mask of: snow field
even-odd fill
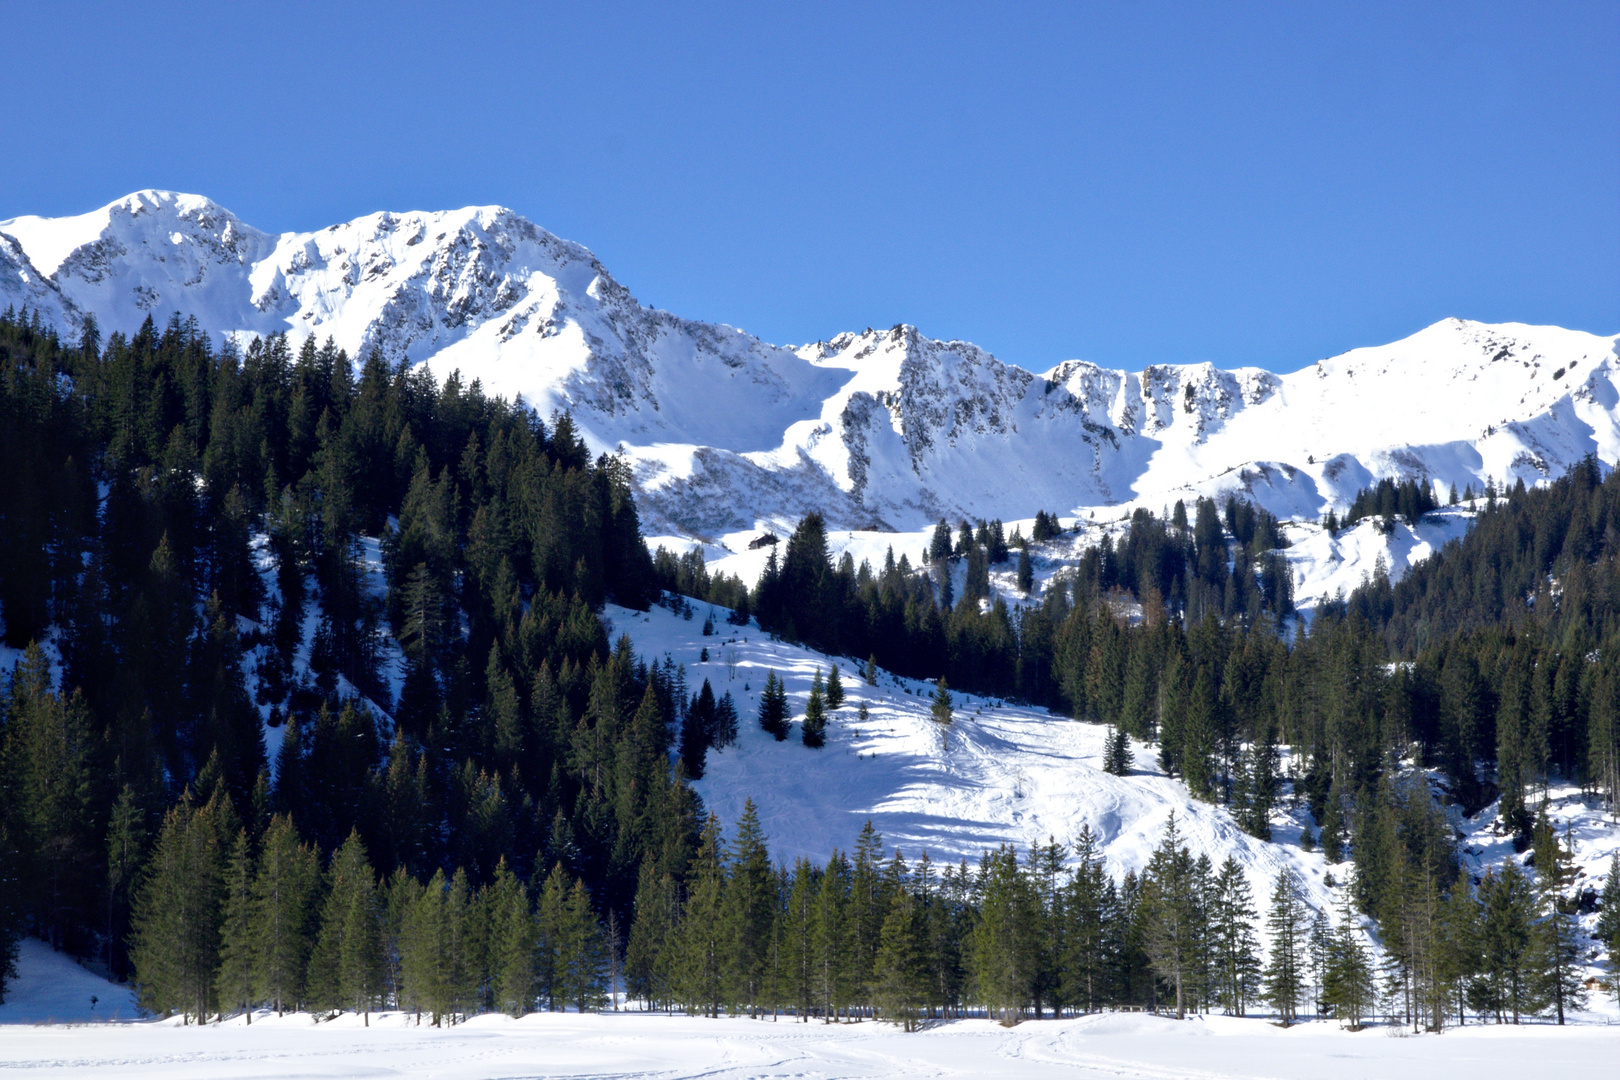
[[[1119,778],[1101,769],[1107,728],[954,690],[955,722],[944,728],[929,717],[931,683],[879,673],[878,687],[867,686],[853,657],[830,657],[725,623],[726,609],[699,603],[690,622],[660,606],[644,613],[610,606],[605,615],[649,662],[668,656],[686,665],[688,686],[694,691],[708,678],[717,696],[731,691],[739,710],[738,743],[708,756],[705,776],[693,786],[730,833],[752,797],[774,861],[790,863],[800,855],[824,863],[834,849],[848,851],[869,818],[891,852],[898,847],[912,866],[925,850],[936,865],[965,859],[975,868],[981,854],[1006,842],[1024,851],[1051,838],[1068,845],[1089,824],[1110,873],[1117,878],[1146,864],[1173,812],[1186,847],[1218,866],[1230,853],[1248,875],[1258,905],[1265,902],[1277,874],[1289,866],[1299,875],[1314,907],[1335,907],[1325,857],[1299,849],[1300,821],[1284,808],[1273,819],[1275,843],[1262,842],[1240,830],[1225,809],[1192,799],[1182,784],[1157,768],[1155,748],[1135,742],[1133,775]],[[837,661],[847,694],[844,707],[829,713],[826,747],[815,751],[802,746],[799,724],[816,668],[825,675]],[[786,742],[778,742],[757,725],[759,694],[770,669],[784,680],[795,721]],[[704,618],[712,609],[716,634],[702,636]],[[857,718],[861,702],[868,706],[869,719]],[[711,660],[697,659],[706,646]]]
[[[248,1080],[252,1078],[441,1078],[496,1080],[521,1077],[658,1078],[901,1078],[910,1077],[1137,1078],[1141,1080],[1364,1080],[1495,1080],[1611,1078],[1620,1041],[1620,1027],[1467,1027],[1433,1038],[1400,1038],[1387,1028],[1348,1033],[1327,1022],[1282,1029],[1261,1020],[1208,1017],[1182,1021],[1138,1014],[1102,1014],[1065,1021],[1027,1022],[1011,1030],[984,1020],[949,1021],[911,1035],[879,1022],[828,1025],[739,1018],[710,1019],[626,1012],[601,1014],[535,1014],[516,1020],[495,1014],[444,1030],[417,1025],[403,1014],[374,1014],[369,1029],[352,1015],[317,1024],[305,1013],[281,1018],[261,1012],[249,1027],[239,1019],[199,1028],[164,1022],[70,1026],[0,1026],[0,1066],[8,1077]]]

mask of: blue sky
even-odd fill
[[[312,229],[369,212],[501,203],[588,247],[644,302],[793,344],[904,320],[934,337],[967,339],[1034,370],[1073,356],[1118,366],[1207,360],[1288,370],[1349,348],[1392,340],[1446,316],[1620,330],[1620,3],[879,5],[871,4],[8,4],[0,8],[0,39],[8,43],[0,215],[80,213],[143,186],[204,193],[265,230]]]

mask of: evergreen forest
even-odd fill
[[[0,702],[0,1000],[23,932],[132,981],[146,1009],[200,1020],[260,1008],[332,1013],[398,1009],[439,1025],[482,1012],[639,1006],[825,1020],[989,1015],[1009,1022],[1116,1006],[1336,1016],[1355,1026],[1376,1013],[1425,1027],[1563,1014],[1584,1001],[1576,915],[1599,907],[1603,949],[1620,956],[1620,869],[1582,894],[1541,803],[1555,778],[1576,782],[1613,808],[1620,791],[1620,479],[1593,460],[1547,486],[1465,494],[1476,512],[1470,532],[1393,584],[1383,572],[1298,619],[1281,523],[1238,499],[1135,514],[1034,595],[1035,567],[1062,527],[1043,511],[1027,539],[996,521],[940,523],[918,563],[892,553],[880,569],[832,558],[821,516],[807,515],[753,586],[644,544],[625,464],[590,453],[566,414],[547,418],[450,377],[278,336],[218,344],[178,318],[106,337],[88,320],[74,344],[11,310],[0,321],[0,608],[15,663]],[[948,719],[949,686],[1024,701],[1113,727],[1112,769],[1129,770],[1128,736],[1152,745],[1163,767],[1263,839],[1279,799],[1304,801],[1310,842],[1354,866],[1341,912],[1310,911],[1287,873],[1256,898],[1237,866],[1192,858],[1171,823],[1147,868],[1114,880],[1090,837],[938,868],[922,853],[889,852],[871,827],[824,864],[775,864],[751,807],[728,836],[687,783],[738,734],[737,704],[608,635],[602,605],[682,604],[682,595],[714,602],[782,638],[930,682]],[[1497,801],[1533,871],[1510,865],[1476,883],[1463,874],[1443,804],[1473,811]],[[1424,484],[1389,482],[1360,496],[1347,519],[1419,519],[1438,505]],[[820,724],[846,694],[835,666],[810,699]],[[758,723],[785,734],[787,703],[768,688]]]

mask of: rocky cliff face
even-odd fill
[[[354,358],[375,350],[394,362],[426,363],[548,412],[568,408],[598,450],[621,448],[633,464],[649,529],[712,538],[821,509],[836,527],[915,529],[941,516],[1027,517],[1040,507],[1062,511],[1140,502],[1156,508],[1193,494],[1241,491],[1284,516],[1315,517],[1379,475],[1427,476],[1445,485],[1555,476],[1588,451],[1613,464],[1620,456],[1615,339],[1544,327],[1486,326],[1449,319],[1393,345],[1363,349],[1290,373],[1166,364],[1131,373],[1071,360],[1039,376],[964,342],[935,342],[909,326],[852,334],[790,350],[729,327],[696,322],[644,307],[587,251],[500,207],[372,215],[312,233],[266,234],[203,197],[145,190],[78,218],[0,220],[0,304],[28,308],[71,337],[87,313],[108,333],[178,314],[216,335],[330,336]]]

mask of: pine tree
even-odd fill
[[[840,676],[838,665],[833,663],[826,684],[825,693],[826,705],[828,709],[835,710],[841,707],[845,699],[845,695]]]
[[[329,872],[330,886],[321,911],[320,927],[311,962],[311,996],[316,1006],[336,1013],[348,1009],[362,1015],[365,1026],[369,1026],[369,1013],[381,981],[382,960],[375,876],[358,833],[354,831],[334,855]]]
[[[919,914],[916,903],[909,891],[902,889],[895,893],[884,921],[874,971],[873,1002],[878,1016],[901,1025],[906,1032],[915,1031],[921,1008],[926,1000],[926,970],[923,962]]]
[[[1329,945],[1322,997],[1325,1004],[1340,1021],[1352,1030],[1359,1030],[1363,1017],[1371,1011],[1376,1002],[1376,986],[1371,958],[1357,931],[1356,920],[1347,900],[1339,913],[1338,926],[1333,930]]]
[[[625,977],[628,997],[638,998],[653,1007],[672,1001],[671,966],[675,945],[674,939],[676,900],[674,883],[670,876],[658,870],[651,859],[644,859],[641,864],[634,904],[634,918],[625,957]]]
[[[677,937],[682,946],[677,979],[679,994],[689,1010],[712,1017],[718,1016],[723,994],[723,968],[726,942],[722,934],[722,914],[726,873],[726,853],[718,818],[711,814],[705,824],[700,845],[687,884],[687,898]]]
[[[1009,1026],[1018,1022],[1031,1001],[1037,954],[1037,905],[1013,850],[1004,844],[997,851],[987,852],[981,864],[978,887],[980,914],[968,945],[969,965],[981,1000],[989,1014]]]
[[[944,725],[950,725],[953,720],[953,700],[948,688],[944,677],[940,676],[936,681],[931,701],[930,712],[931,719],[935,722]]]
[[[279,1016],[302,1001],[310,952],[313,945],[315,904],[319,875],[318,859],[313,850],[299,843],[298,835],[290,817],[273,817],[262,841],[262,851],[253,886],[253,908],[252,929],[257,951],[255,997],[271,1005]]]
[[[247,1023],[251,1024],[259,964],[253,889],[256,873],[246,830],[239,830],[227,861],[222,881],[223,907],[221,922],[221,948],[216,993],[221,1006],[241,1010]]]
[[[802,726],[802,739],[805,746],[813,748],[821,748],[825,743],[826,714],[821,673],[818,667],[813,678]]]
[[[1437,951],[1441,977],[1454,996],[1459,1022],[1465,1022],[1468,993],[1482,967],[1480,909],[1470,891],[1467,877],[1460,877],[1453,885],[1440,918],[1440,938]]]
[[[775,877],[771,870],[769,855],[752,799],[746,801],[743,813],[738,821],[730,875],[725,885],[721,916],[726,941],[724,971],[728,999],[746,1008],[751,1016],[756,1015],[765,998],[768,954],[778,902]]]
[[[1286,868],[1278,875],[1272,895],[1267,924],[1271,939],[1268,962],[1263,975],[1265,999],[1286,1027],[1298,1019],[1298,1005],[1304,993],[1306,955],[1307,914],[1298,879],[1292,869]]]
[[[1608,953],[1607,967],[1610,974],[1610,986],[1620,1001],[1620,853],[1611,857],[1611,863],[1600,899],[1600,913],[1595,936],[1598,942]]]
[[[1173,811],[1163,836],[1142,876],[1143,887],[1140,914],[1143,947],[1156,975],[1174,988],[1178,1018],[1184,1017],[1190,1000],[1195,997],[1198,989],[1196,975],[1204,945],[1205,931],[1199,900],[1194,888],[1193,861],[1187,848],[1180,843],[1180,835]]]
[[[528,895],[523,882],[512,873],[503,858],[497,866],[494,881],[490,890],[490,938],[489,949],[494,995],[497,1007],[512,1016],[521,1017],[531,1009],[534,997],[535,922],[531,914]]]
[[[107,875],[106,890],[107,912],[107,960],[109,972],[116,977],[127,975],[127,937],[132,895],[145,852],[146,828],[145,815],[133,788],[125,783],[111,813],[107,830]],[[4,937],[7,911],[0,909],[0,982],[4,979]],[[0,861],[5,858],[6,845],[0,836]],[[8,899],[21,893],[0,891]]]
[[[1019,551],[1016,570],[1016,586],[1019,591],[1027,595],[1032,591],[1034,583],[1033,567],[1031,558],[1027,547],[1022,547]]]
[[[870,655],[863,668],[863,677],[865,682],[871,686],[876,686],[877,682],[877,667],[875,655]]]
[[[1110,727],[1106,740],[1104,759],[1104,771],[1117,776],[1129,776],[1132,768],[1133,756],[1129,743],[1129,739],[1123,727],[1119,728]]]
[[[1247,1005],[1255,998],[1259,973],[1258,947],[1254,928],[1258,918],[1247,879],[1234,858],[1228,855],[1215,882],[1215,896],[1210,919],[1210,945],[1215,975],[1215,999],[1229,1015],[1244,1016]]]
[[[1566,1011],[1587,1008],[1587,994],[1582,977],[1576,902],[1565,895],[1576,879],[1572,842],[1562,842],[1552,833],[1552,842],[1538,853],[1537,868],[1544,914],[1537,926],[1540,957],[1539,996],[1552,1004],[1558,1024],[1564,1025]],[[1550,835],[1552,830],[1543,807],[1538,832],[1543,826]]]
[[[771,735],[778,741],[785,740],[789,731],[786,694],[785,687],[772,669],[768,674],[760,697],[759,720],[761,728]]]
[[[132,957],[137,993],[144,1008],[165,1015],[177,1013],[201,1023],[213,1010],[213,987],[219,947],[219,902],[225,858],[221,849],[219,823],[224,809],[216,800],[195,808],[188,794],[166,815],[143,883],[134,900]]]
[[[1512,1014],[1512,1023],[1518,1024],[1523,1016],[1540,1013],[1542,1003],[1537,993],[1537,975],[1536,937],[1537,901],[1530,883],[1514,860],[1503,863],[1500,873],[1487,873],[1480,890],[1483,909],[1482,940],[1485,973],[1490,982],[1499,1023],[1505,1009]]]

